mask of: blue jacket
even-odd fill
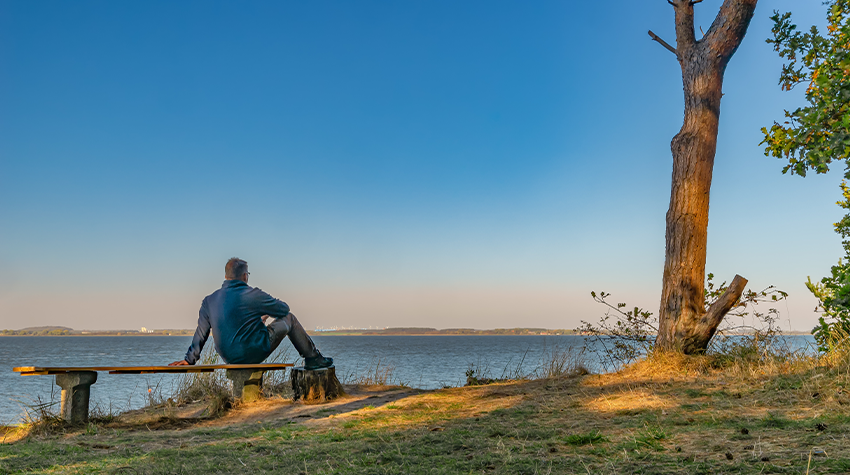
[[[198,360],[211,330],[214,339],[216,350],[227,364],[256,364],[268,357],[271,351],[268,331],[261,318],[264,314],[278,318],[284,317],[291,311],[288,305],[257,288],[251,287],[241,280],[225,280],[221,288],[204,299],[199,312],[198,325],[192,342],[184,359],[190,364],[195,364]]]

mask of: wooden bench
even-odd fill
[[[212,372],[217,369],[226,369],[226,377],[232,381],[233,397],[245,400],[254,400],[260,397],[264,371],[283,370],[294,365],[290,363],[271,363],[267,364],[230,364],[208,365],[113,367],[44,367],[32,366],[16,367],[12,370],[25,376],[34,375],[55,375],[55,384],[61,388],[61,406],[60,413],[62,418],[74,424],[87,423],[91,385],[97,382],[97,372],[107,372],[111,374],[194,373]]]

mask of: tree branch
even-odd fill
[[[719,297],[709,308],[704,317],[704,322],[712,329],[710,339],[719,324],[729,311],[737,305],[748,281],[740,275],[736,275],[724,294]]]
[[[715,55],[725,65],[737,49],[743,39],[754,13],[758,0],[724,0],[719,12],[703,39],[711,53]]]
[[[678,57],[678,53],[677,50],[655,34],[650,30],[649,29],[648,33],[652,40],[656,41],[671,52]]]
[[[675,21],[677,50],[680,55],[680,60],[687,56],[687,51],[691,49],[696,43],[694,27],[694,15],[693,2],[686,0],[678,0],[673,4],[675,12]]]

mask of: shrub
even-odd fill
[[[606,371],[615,371],[652,353],[658,326],[658,319],[653,313],[636,306],[627,311],[627,303],[612,304],[607,300],[611,294],[591,292],[592,299],[608,308],[597,324],[582,321],[583,326],[576,330],[582,334],[589,335],[588,346],[591,352],[595,353]],[[766,312],[759,312],[757,306],[761,303],[775,303],[787,298],[787,293],[770,286],[760,291],[746,290],[737,305],[726,316],[709,344],[708,353],[719,355],[734,355],[761,358],[769,348],[774,348],[782,343],[781,332],[777,324],[779,313],[776,308],[771,308]],[[718,285],[713,282],[714,274],[708,273],[706,279],[704,305],[706,310],[728,289],[726,281]]]
[[[850,332],[850,212],[838,222],[834,224],[835,230],[843,239],[842,243],[845,251],[845,259],[839,259],[838,264],[831,267],[831,275],[823,278],[819,283],[812,283],[810,276],[806,283],[807,288],[818,300],[818,308],[823,314],[819,319],[819,324],[812,331],[820,351],[827,352],[846,338]],[[836,203],[844,209],[850,210],[850,191],[845,182],[841,182],[843,200]]]

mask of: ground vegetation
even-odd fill
[[[434,473],[535,474],[539,473],[666,474],[847,473],[850,469],[850,394],[850,353],[843,347],[817,356],[770,354],[757,358],[694,356],[659,351],[614,373],[597,375],[572,374],[532,380],[503,381],[492,384],[427,391],[396,387],[348,388],[349,396],[325,405],[303,405],[279,398],[238,406],[217,417],[197,417],[179,410],[151,409],[80,427],[65,427],[60,432],[34,435],[10,444],[0,444],[0,473],[132,473],[136,474],[193,473]]]

